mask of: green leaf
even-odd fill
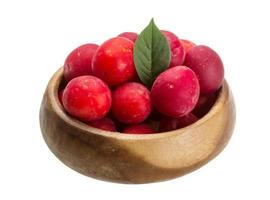
[[[149,24],[140,34],[137,39],[135,43],[134,50],[134,61],[137,73],[141,81],[145,84],[150,88],[158,75],[166,69],[169,65],[171,56],[170,53],[170,48],[167,40],[165,36],[161,32],[155,24],[153,18]]]

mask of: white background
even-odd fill
[[[205,1],[169,1],[121,1],[117,0],[109,1],[98,0],[94,1],[60,1],[0,0],[0,151],[0,199],[115,199],[119,200],[126,199],[132,200],[149,199],[270,199],[270,139],[269,118],[270,108],[270,64],[270,32],[269,28],[270,8],[267,1]],[[237,121],[234,134],[228,146],[218,157],[202,168],[186,176],[166,182],[142,185],[131,185],[117,184],[99,181],[81,175],[73,171],[60,162],[48,149],[40,133],[38,116],[41,99],[47,83],[52,74],[62,65],[67,54],[75,47],[88,42],[99,43],[124,31],[133,31],[140,32],[148,23],[151,17],[155,18],[156,23],[160,28],[169,30],[176,33],[180,38],[187,38],[198,44],[207,44],[218,52],[222,58],[226,68],[226,78],[230,84],[235,97],[237,109]]]

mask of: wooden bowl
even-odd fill
[[[46,143],[52,152],[64,163],[71,168],[83,174],[91,177],[108,181],[126,183],[146,183],[166,180],[178,177],[188,173],[202,166],[219,154],[225,146],[230,138],[234,127],[235,119],[235,108],[232,94],[227,83],[224,83],[219,93],[217,101],[208,114],[195,123],[187,127],[173,131],[155,134],[140,135],[130,134],[123,134],[116,132],[109,132],[100,130],[89,126],[77,120],[66,114],[58,99],[58,90],[59,86],[63,81],[63,70],[61,67],[53,76],[49,82],[43,98],[40,110],[40,124],[42,133]]]

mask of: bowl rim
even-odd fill
[[[94,134],[105,137],[113,139],[122,140],[141,140],[160,139],[165,137],[169,137],[181,134],[189,130],[200,126],[213,117],[221,110],[228,96],[229,87],[227,81],[224,79],[223,83],[217,96],[216,102],[214,104],[207,114],[194,123],[186,127],[170,131],[158,133],[142,134],[144,135],[138,134],[124,134],[120,132],[115,132],[107,131],[92,127],[67,114],[60,102],[58,96],[58,92],[61,81],[62,83],[64,70],[62,66],[61,68],[56,71],[49,82],[47,88],[47,93],[50,100],[53,111],[64,121],[70,125],[82,130],[88,134]]]

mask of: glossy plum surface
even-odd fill
[[[160,120],[159,129],[160,132],[164,132],[174,130],[185,127],[197,121],[199,119],[196,116],[190,113],[184,116],[179,118],[165,117]]]
[[[100,79],[93,76],[81,76],[71,80],[67,85],[63,93],[63,105],[66,111],[71,115],[83,121],[88,121],[97,120],[102,118],[106,116],[110,109],[111,105],[111,94],[110,90],[106,84]]]
[[[156,109],[161,113],[167,116],[178,118],[187,114],[190,113],[195,106],[198,100],[199,96],[200,88],[198,80],[195,74],[192,70],[187,67],[183,66],[177,66],[169,69],[163,72],[158,76],[153,85],[151,91],[151,96],[152,102]]]
[[[124,32],[120,34],[119,33],[118,37],[123,37],[129,39],[134,42],[135,42],[138,36],[138,34],[134,32]]]
[[[134,44],[131,40],[121,37],[117,37],[108,40],[101,45],[97,50],[94,56],[92,66],[92,70],[93,74],[101,79],[105,82],[110,86],[116,86],[123,83],[128,81],[135,77],[135,68],[133,60],[133,50]]]
[[[113,115],[114,115],[116,119],[123,123],[128,124],[135,124],[143,122],[149,115],[151,113],[152,107],[150,96],[150,93],[146,87],[141,84],[133,82],[129,82],[122,85],[117,88],[116,89],[113,93],[112,98],[113,96],[112,109]]]
[[[138,134],[146,134],[153,133],[157,132],[153,129],[147,124],[140,124],[136,125],[132,125],[124,129],[123,133]]]
[[[107,131],[112,131],[112,132],[116,131],[116,128],[114,123],[111,119],[106,117],[107,118],[102,118],[102,119],[89,122],[88,124],[93,127]]]
[[[195,72],[199,80],[202,95],[203,94],[209,94],[214,92],[218,90],[222,84],[224,79],[224,69],[222,61],[219,56],[215,51],[208,47],[203,45],[198,45],[200,46],[195,46],[194,48],[190,49],[186,55],[185,62],[184,64]]]
[[[184,49],[178,37],[173,33],[169,31],[162,30],[161,32],[165,35],[169,44],[171,53],[171,59],[169,67],[172,67],[182,65],[184,61],[184,55],[185,57]]]
[[[95,53],[98,47],[98,45],[89,43],[81,46],[73,50],[67,57],[64,64],[64,76],[67,81],[69,81],[74,78],[79,76],[86,75],[92,75],[92,66],[91,68],[93,56]]]
[[[197,45],[192,42],[188,40],[184,39],[180,39],[180,41],[184,49],[185,54],[192,48],[196,46]]]

